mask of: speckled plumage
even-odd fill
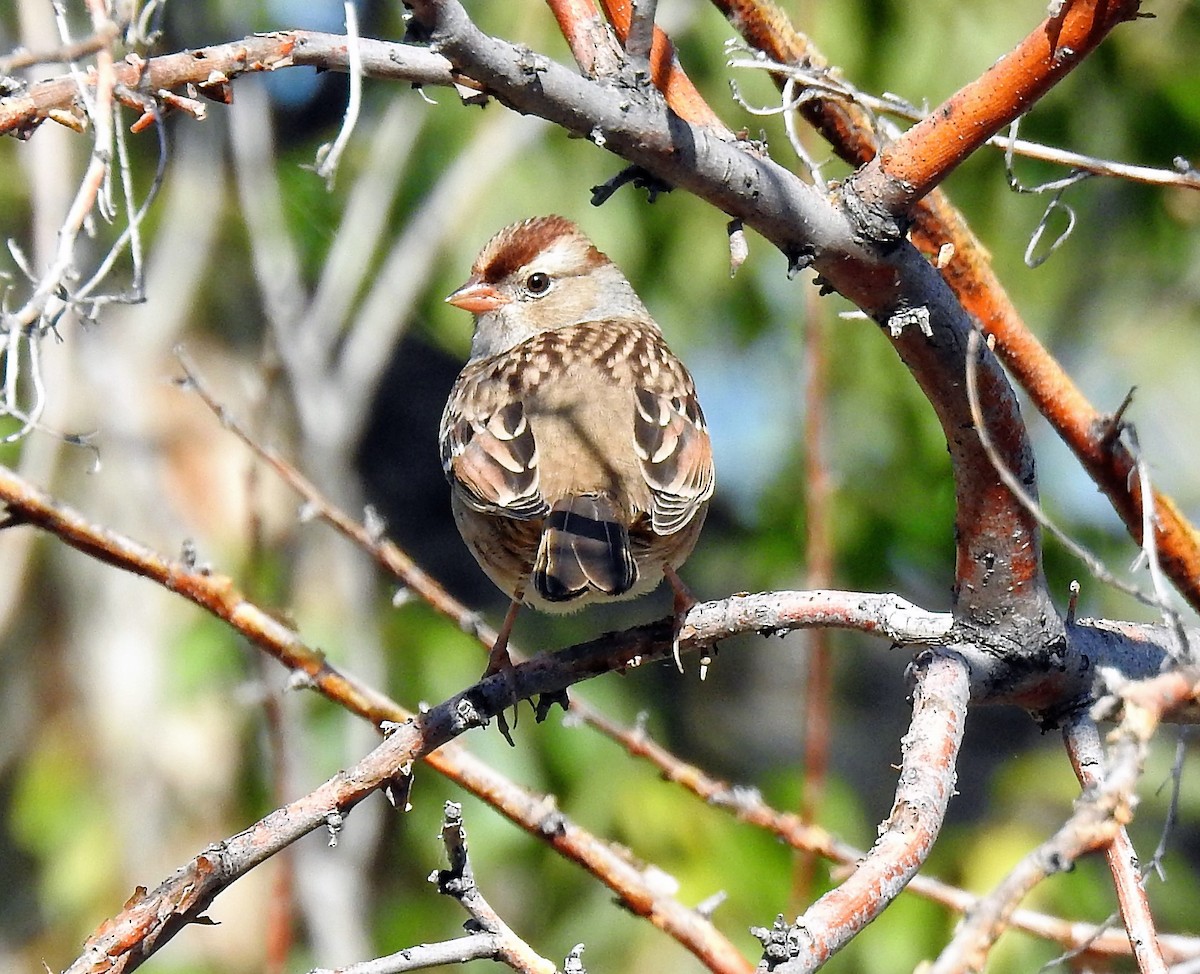
[[[690,374],[668,348],[658,328],[620,272],[570,221],[550,216],[505,228],[484,248],[468,282],[448,299],[476,313],[475,353],[456,381],[442,418],[440,437],[443,465],[451,487],[456,523],[477,560],[501,590],[538,608],[562,612],[593,600],[634,597],[655,588],[666,566],[677,568],[694,548],[714,485],[710,440]]]

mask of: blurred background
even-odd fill
[[[296,68],[235,82],[233,106],[210,105],[206,121],[168,118],[166,177],[145,222],[145,303],[106,305],[93,322],[64,318],[45,350],[46,428],[0,449],[0,459],[98,522],[172,556],[187,545],[261,604],[282,612],[333,662],[411,706],[441,700],[475,680],[484,662],[477,644],[417,600],[395,600],[396,583],[323,525],[303,521],[293,496],[176,379],[181,344],[226,406],[354,515],[373,504],[393,538],[467,604],[498,625],[506,604],[471,560],[453,528],[436,448],[437,417],[470,344],[471,318],[443,303],[488,237],[504,224],[539,212],[569,215],[623,268],[696,378],[717,449],[718,491],[701,544],[682,574],[699,598],[807,585],[804,419],[814,332],[825,336],[824,442],[831,485],[833,587],[896,593],[932,610],[948,609],[953,566],[953,496],[944,441],[927,405],[872,323],[837,317],[850,306],[786,275],[785,259],[750,233],[750,258],[731,280],[723,215],[679,191],[648,201],[629,187],[594,209],[589,190],[621,170],[620,160],[535,120],[459,104],[454,92],[366,81],[362,117],[331,190],[311,169],[317,147],[334,139],[347,100],[347,77]],[[63,967],[138,885],[152,887],[193,855],[357,760],[377,740],[373,730],[315,695],[286,692],[286,673],[196,607],[23,528],[0,532],[0,971]],[[431,772],[419,770],[409,814],[395,814],[378,795],[354,810],[335,850],[314,834],[222,895],[209,913],[221,926],[187,930],[151,962],[161,972],[292,970],[351,962],[458,934],[465,916],[424,880],[443,860],[436,834],[444,799],[464,800],[477,880],[507,921],[543,954],[560,961],[581,940],[589,971],[702,970],[684,950],[612,905],[609,891]],[[945,186],[988,248],[1020,311],[1101,410],[1138,389],[1130,413],[1156,480],[1195,523],[1200,510],[1200,194],[1089,180],[1065,195],[1079,221],[1073,236],[1038,270],[1022,261],[1048,198],[1010,191],[999,151],[975,156]],[[524,713],[511,750],[494,731],[469,735],[466,746],[524,787],[553,792],[566,815],[675,877],[685,904],[728,893],[714,920],[753,959],[760,951],[747,929],[802,906],[830,881],[792,897],[793,854],[770,838],[702,805],[606,740],[555,715],[539,726]],[[705,681],[661,665],[595,681],[577,691],[616,718],[637,719],[678,754],[791,810],[800,803],[808,636],[801,635],[724,643]],[[1170,169],[1176,156],[1200,163],[1200,5],[1162,0],[1147,19],[1124,27],[1023,122],[1021,136],[1102,157]],[[988,66],[1045,15],[1045,1],[791,0],[787,12],[856,87],[933,105]],[[971,714],[956,798],[927,872],[981,893],[1067,816],[1078,789],[1056,734],[1042,735],[1025,714],[996,708]],[[831,763],[818,821],[865,849],[889,810],[907,717],[906,654],[862,637],[832,634]],[[27,142],[0,140],[0,231],[42,269],[86,163],[91,141],[48,123]],[[691,76],[731,128],[762,132],[778,162],[794,164],[779,118],[751,116],[728,96],[731,77],[754,105],[778,101],[767,78],[725,66],[730,27],[702,2],[661,0],[659,14]],[[1125,576],[1137,552],[1105,501],[1040,418],[1027,408],[1048,513]],[[340,3],[194,1],[166,6],[158,52],[234,40],[254,31],[293,27],[341,31]],[[945,943],[956,917],[907,894],[826,969],[867,972],[907,970]],[[1197,934],[1200,788],[1189,751],[1177,822],[1150,894],[1164,929]],[[513,641],[533,653],[667,614],[671,596],[662,591],[635,603],[556,619],[523,612]],[[1102,862],[1090,861],[1040,887],[1030,905],[1075,919],[1103,921],[1115,907]],[[484,29],[568,63],[571,58],[542,4],[468,4]],[[1083,582],[1079,614],[1154,621],[1150,611],[1086,577],[1085,568],[1047,540],[1047,573],[1063,607],[1072,578]],[[1144,859],[1156,848],[1166,814],[1177,736],[1168,728],[1154,752],[1133,837]],[[0,9],[0,53],[58,45],[50,4],[21,0]],[[1030,971],[1057,955],[1054,946],[1009,933],[994,956],[994,971]],[[398,3],[359,5],[362,33],[395,40],[404,36]],[[160,147],[153,128],[128,140],[139,194],[151,185]],[[88,275],[121,228],[100,222],[78,252]],[[10,306],[28,296],[26,278],[5,251],[0,276]],[[1065,174],[1044,164],[1016,162],[1026,185]],[[88,33],[82,4],[66,5],[75,37]],[[115,293],[133,280],[127,259],[109,279]],[[34,81],[63,71],[45,64],[22,75]]]

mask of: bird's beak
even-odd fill
[[[472,278],[446,298],[446,302],[474,314],[480,314],[495,310],[509,301],[493,285]]]

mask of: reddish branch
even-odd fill
[[[816,71],[828,70],[828,63],[807,37],[796,30],[787,16],[772,0],[711,0],[752,48],[763,52],[774,61],[785,64],[803,65]],[[854,101],[818,96],[802,101],[797,110],[834,148],[842,158],[857,167],[875,156],[876,142],[870,116]]]
[[[1121,918],[1141,974],[1166,974],[1166,966],[1151,912],[1142,875],[1139,871],[1137,855],[1121,817],[1117,815],[1118,828],[1104,851],[1117,895]],[[1097,792],[1105,786],[1104,754],[1097,727],[1091,719],[1086,717],[1070,722],[1064,729],[1064,738],[1073,768],[1085,794]],[[1135,799],[1130,795],[1128,799],[1131,807]]]
[[[682,118],[695,124],[715,127],[724,133],[729,131],[691,82],[676,58],[673,44],[665,33],[656,24],[653,29],[653,42],[650,54],[651,77],[655,84],[663,93],[672,110]],[[628,0],[599,0],[622,43],[627,41],[631,23],[632,3]]]
[[[818,900],[786,930],[777,928],[764,938],[765,958],[776,962],[768,968],[776,974],[793,974],[815,970],[867,925],[899,894],[924,862],[936,838],[956,781],[955,767],[966,715],[969,689],[968,670],[961,658],[930,652],[915,662],[914,710],[910,729],[902,743],[903,761],[893,809],[873,847],[848,879]]]
[[[631,732],[601,717],[591,724],[614,740],[630,754],[652,762],[666,779],[679,785],[713,807],[726,809],[740,820],[768,831],[798,850],[813,853],[835,863],[853,867],[865,858],[865,853],[794,814],[780,812],[767,805],[755,789],[737,787],[714,778],[696,766],[684,762],[656,743],[641,728]],[[1015,909],[1008,919],[1011,927],[1060,944],[1065,949],[1098,957],[1130,956],[1129,936],[1122,930],[1105,929],[1088,923],[1067,921],[1025,909]],[[938,880],[917,873],[904,889],[963,914],[973,911],[980,902],[976,896]],[[1171,964],[1200,956],[1200,941],[1193,937],[1166,935],[1160,937],[1160,945]]]
[[[613,77],[626,61],[624,53],[612,41],[612,35],[593,0],[546,0],[582,71],[590,77]],[[655,25],[648,60],[650,79],[676,113],[687,121],[725,131],[726,127],[696,88],[679,63],[672,43],[666,34]],[[623,45],[627,40],[631,19],[630,0],[600,0],[617,37]]]
[[[654,103],[583,80],[477,31],[457,2],[418,0],[413,7],[455,69],[434,54],[423,62],[431,83],[469,78],[516,109],[533,112],[599,142],[669,182],[684,186],[765,234],[797,267],[813,262],[823,278],[883,324],[942,421],[954,465],[957,495],[956,634],[999,662],[1070,649],[1045,591],[1037,526],[996,478],[967,417],[963,381],[968,320],[929,265],[904,243],[880,254],[874,218],[902,219],[909,204],[929,191],[957,161],[950,149],[980,141],[1046,89],[1111,26],[1131,15],[1137,6],[1071,2],[1047,38],[1032,38],[982,80],[1000,85],[999,100],[977,82],[860,172],[840,194],[841,209],[777,166]],[[921,680],[898,801],[888,828],[853,879],[817,902],[783,946],[812,958],[826,957],[867,920],[850,918],[858,909],[883,909],[876,885],[898,890],[928,849],[945,809],[968,689],[967,670],[958,657],[936,657]],[[389,761],[423,753],[504,706],[513,694],[554,693],[578,679],[668,653],[671,625],[659,623],[516,667],[509,686],[482,685],[444,705],[422,723],[420,738],[386,751]],[[255,56],[242,44],[216,48],[121,67],[153,92],[192,80],[224,95],[229,74],[299,63],[341,67],[346,53],[324,35],[309,35],[308,62],[303,34],[274,35]],[[212,876],[258,860],[262,847],[245,844],[263,835],[252,829],[235,845],[197,859],[184,881],[153,900],[167,910],[136,913],[116,925],[153,940],[194,918],[215,892]],[[982,363],[981,388],[990,431],[1008,467],[1033,488],[1032,454],[1011,391],[991,356]],[[136,551],[135,569],[179,591],[240,627],[246,604],[223,578],[211,585],[144,551]],[[373,755],[353,781],[333,779],[294,820],[259,823],[272,835],[317,827],[329,808],[347,808],[387,778]],[[31,93],[0,102],[0,131],[29,129],[47,115],[52,96],[69,103],[75,90],[37,86]],[[48,526],[58,518],[64,539],[101,559],[120,564],[110,538],[79,531],[53,507],[35,504],[15,509],[15,517]],[[738,629],[727,624],[748,607],[735,598],[689,611],[682,634],[696,646]],[[791,626],[790,607],[776,594],[769,611],[748,617],[755,632]],[[1066,703],[1091,687],[1073,670],[1070,679],[1053,683],[1050,703]],[[810,605],[795,618],[827,623],[838,614],[831,606]],[[981,695],[1003,689],[1018,700],[1023,691],[1002,671]],[[883,627],[860,606],[847,614],[864,627]],[[394,70],[368,58],[367,74]],[[420,68],[392,73],[410,79]]]
[[[528,84],[529,56],[478,29],[455,0],[424,1],[413,3],[414,15],[430,33],[435,48],[512,109],[537,114],[582,135],[601,141],[612,151],[667,182],[688,189],[764,234],[799,266],[812,263],[824,280],[888,328],[900,353],[930,399],[943,426],[954,463],[958,501],[956,579],[959,615],[975,639],[997,637],[996,659],[1013,650],[1027,655],[1058,639],[1061,633],[1040,572],[1040,537],[1036,520],[1001,484],[972,427],[964,395],[966,337],[972,325],[939,276],[915,250],[903,244],[881,254],[859,241],[847,213],[768,159],[667,113],[652,99],[584,80],[550,62],[537,65],[538,85]],[[1033,483],[1032,456],[1013,396],[995,359],[984,361],[986,407],[1000,449],[1012,447],[1005,464],[1025,483]],[[989,622],[1004,617],[1005,633]]]
[[[896,215],[907,212],[909,206],[944,181],[947,175],[998,131],[1025,112],[1099,45],[1113,28],[1138,16],[1139,0],[1067,0],[1058,15],[1048,18],[1011,51],[900,137],[884,146],[876,158],[852,177],[856,190],[866,199]]]
[[[1133,456],[1110,428],[1106,416],[1088,402],[1076,385],[1025,324],[993,271],[988,255],[958,211],[937,188],[919,200],[911,210],[913,242],[928,256],[936,256],[947,243],[954,249],[950,260],[939,262],[941,273],[965,308],[996,341],[996,353],[1109,498],[1135,540],[1142,541],[1142,501]],[[807,37],[797,32],[785,14],[770,0],[712,0],[751,45],[777,62],[801,65],[819,71],[827,69],[827,62]],[[1157,548],[1163,569],[1195,609],[1200,610],[1200,535],[1167,495],[1153,492]],[[861,107],[847,100],[818,95],[803,102],[797,110],[827,139],[841,158],[858,168],[876,156],[876,141],[871,119]],[[1106,30],[1120,21],[1120,7],[1135,8],[1136,4],[1113,4],[1099,17]],[[1014,93],[980,91],[975,82],[975,94],[1000,105],[1017,101]],[[1041,62],[1046,69],[1062,72],[1068,65]],[[1022,48],[1036,47],[1042,34],[1028,38]],[[1078,13],[1071,13],[1072,30],[1081,26]]]
[[[1089,405],[1065,373],[1025,327],[990,269],[986,256],[957,213],[940,198],[930,198],[930,206],[918,206],[912,238],[930,255],[951,242],[955,255],[941,271],[965,307],[997,340],[997,352],[1110,498],[1135,538],[1141,538],[1141,500],[1129,451],[1109,432],[1104,415]],[[344,36],[294,31],[246,38],[242,41],[115,66],[118,84],[156,91],[192,84],[221,101],[229,96],[228,80],[244,72],[267,70],[293,65],[311,65],[330,70],[348,69]],[[1154,493],[1158,548],[1164,569],[1195,608],[1200,609],[1200,537],[1167,496]],[[775,8],[759,0],[718,0],[721,7],[753,43],[780,60],[805,59],[820,67],[821,57]],[[459,83],[478,87],[478,83],[452,72],[448,60],[426,49],[365,39],[360,42],[365,73],[372,77],[400,79],[429,84]],[[874,142],[865,114],[849,103],[816,97],[800,108],[844,157],[857,166],[874,155]],[[77,94],[74,80],[65,77],[32,85],[26,92],[0,100],[0,131],[27,134],[53,112],[70,109]],[[786,239],[759,224],[769,238],[786,247]],[[567,23],[581,24],[578,15]]]

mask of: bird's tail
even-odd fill
[[[534,588],[549,602],[566,602],[586,594],[590,588],[612,596],[619,596],[633,587],[638,577],[638,569],[630,548],[628,532],[611,500],[601,494],[585,494],[566,498],[555,503],[546,518],[532,577]]]

